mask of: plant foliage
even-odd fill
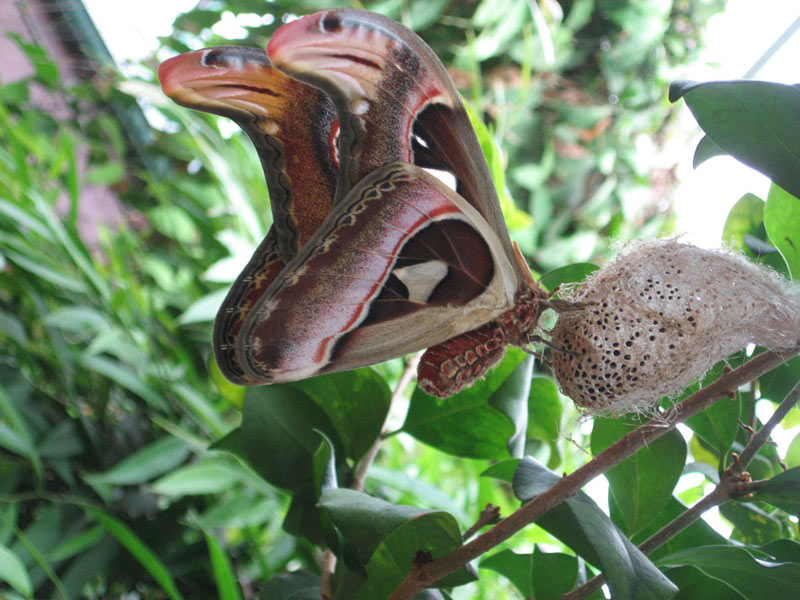
[[[255,153],[224,121],[168,105],[150,81],[85,82],[64,91],[56,66],[40,48],[20,43],[38,69],[31,79],[0,86],[0,594],[9,598],[203,598],[317,599],[324,585],[338,598],[386,598],[415,565],[439,558],[462,546],[462,536],[490,503],[505,517],[638,425],[632,418],[595,419],[590,432],[538,362],[514,350],[485,380],[443,402],[416,391],[391,400],[404,367],[401,359],[363,370],[246,391],[223,380],[209,353],[210,321],[230,282],[269,226],[269,200]],[[548,289],[582,279],[605,252],[607,239],[659,233],[668,220],[662,178],[644,141],[659,137],[672,111],[663,98],[666,83],[692,55],[704,23],[720,4],[685,0],[450,3],[390,0],[369,5],[417,29],[449,66],[478,119],[478,131],[496,179],[519,210],[511,229]],[[670,433],[607,472],[609,511],[582,493],[551,509],[535,523],[471,564],[460,567],[417,598],[557,598],[602,571],[615,598],[797,598],[800,567],[798,504],[800,437],[785,456],[763,444],[750,466],[754,495],[725,503],[720,512],[732,531],[728,539],[698,519],[647,556],[636,546],[681,514],[721,478],[751,437],[740,421],[759,429],[755,403],[780,403],[798,381],[797,357],[686,422],[685,434]],[[675,87],[708,135],[696,156],[729,153],[767,173],[776,183],[766,200],[745,195],[731,211],[723,236],[742,251],[795,278],[800,270],[800,202],[796,87],[730,82]],[[232,41],[215,33],[232,18],[242,26],[242,42],[262,46],[285,15],[324,7],[316,1],[270,3],[226,0],[200,6],[180,17],[164,46],[180,51]],[[135,94],[160,120],[145,155],[135,155],[119,122],[103,107]],[[113,188],[125,207],[125,216],[90,240],[82,223],[90,185]],[[61,117],[53,117],[31,99],[36,85],[67,98]],[[742,112],[769,105],[752,127],[741,127]],[[800,423],[797,407],[782,422],[787,428]],[[735,367],[747,358],[738,354],[726,362]],[[724,374],[719,364],[705,383]]]

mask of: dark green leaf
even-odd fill
[[[319,501],[320,506],[354,549],[359,560],[366,566],[375,550],[384,538],[403,523],[425,512],[424,510],[416,507],[394,505],[366,494],[347,489],[337,489],[324,492]]]
[[[357,460],[369,449],[380,434],[388,411],[391,393],[385,381],[372,368],[320,376],[290,384],[290,386],[302,392],[322,409],[333,425],[346,451],[347,457]]]
[[[465,390],[445,399],[436,398],[425,394],[418,388],[414,392],[403,430],[423,442],[454,455],[475,458],[504,459],[519,451],[520,443],[524,442],[524,428],[527,418],[528,385],[532,363],[526,354],[511,347],[502,362],[490,371],[486,377]]]
[[[96,518],[100,524],[126,548],[158,583],[171,600],[182,600],[182,597],[176,586],[173,578],[168,569],[157,555],[126,525],[114,517],[95,508],[85,507],[86,511]]]
[[[439,558],[457,549],[461,544],[461,537],[457,523],[451,515],[441,512],[429,512],[406,520],[387,535],[375,550],[366,566],[367,580],[352,600],[374,600],[378,598],[387,598],[413,568],[414,561],[419,559],[421,553],[434,559]],[[477,578],[469,569],[461,569],[443,579],[440,584],[443,588],[466,583]]]
[[[800,564],[800,541],[789,539],[782,539],[768,543],[758,549],[769,555],[777,562],[791,562]]]
[[[761,545],[779,539],[784,533],[781,522],[754,504],[746,503],[729,502],[719,507],[720,514],[733,524],[735,528],[731,536],[734,540],[749,545]]]
[[[509,549],[505,549],[484,558],[480,561],[480,567],[490,569],[504,576],[515,585],[522,595],[527,598],[533,597],[533,586],[531,581],[533,564],[533,554],[518,554]]]
[[[538,283],[548,291],[552,292],[557,287],[566,283],[579,283],[599,268],[591,263],[574,263],[554,269],[546,273],[539,279]]]
[[[759,387],[762,397],[777,403],[782,401],[788,394],[797,382],[798,374],[800,371],[800,356],[793,358],[759,378]]]
[[[665,573],[670,580],[678,586],[679,592],[672,600],[741,600],[741,596],[724,583],[706,574],[700,570],[689,566],[666,569]]]
[[[291,573],[279,575],[270,579],[264,586],[259,595],[259,600],[319,600],[321,595],[320,592],[320,576],[304,571],[296,571]]]
[[[673,429],[607,472],[606,477],[609,482],[609,492],[620,512],[628,535],[637,532],[658,516],[672,497],[672,492],[684,468],[687,452],[686,445],[680,433]],[[592,452],[595,456],[622,437],[637,427],[637,423],[630,423],[630,416],[617,419],[595,418],[591,439]]]
[[[711,577],[723,582],[747,600],[774,600],[778,598],[800,598],[800,564],[790,563],[775,563],[756,558],[744,548],[731,546],[707,546],[683,551],[664,557],[658,561],[659,566],[669,567],[688,566],[696,568]]]
[[[657,557],[676,552],[683,549],[707,545],[724,544],[727,540],[718,533],[703,519],[699,519],[665,543],[664,545],[650,553],[649,557],[653,560]],[[638,545],[671,521],[686,511],[689,508],[673,496],[657,518],[642,530],[632,537],[632,541]]]
[[[778,249],[788,266],[793,280],[800,280],[800,197],[800,189],[796,190],[794,196],[777,185],[773,184],[770,188],[764,210],[764,224],[772,244]],[[795,169],[800,170],[800,157],[797,157]]]
[[[276,486],[291,489],[307,485],[312,479],[312,458],[319,444],[319,437],[314,430],[324,431],[331,440],[337,440],[334,427],[323,410],[306,395],[294,387],[285,385],[268,386],[249,388],[245,397],[240,438],[242,447],[249,464],[265,479]]]
[[[677,589],[622,533],[590,498],[580,492],[544,515],[536,522],[564,542],[579,554],[602,569],[614,598],[647,599],[670,599]],[[524,457],[515,475],[514,482],[514,493],[521,501],[527,501],[545,491],[557,483],[560,477],[529,457]]]
[[[537,600],[557,600],[565,593],[574,587],[577,581],[578,573],[578,561],[576,557],[562,553],[544,553],[537,545],[534,550],[532,577],[534,596]]]
[[[726,152],[711,140],[708,136],[704,136],[697,145],[693,159],[693,167],[696,168],[711,157],[728,154]]]
[[[705,83],[679,82],[670,86],[670,98],[673,102],[682,96],[701,127],[715,144],[734,157],[768,176],[775,183],[796,196],[800,196],[800,137],[795,134],[800,128],[800,87],[775,83],[754,81],[728,81]]]
[[[736,399],[724,398],[714,404],[706,410],[686,420],[686,424],[701,438],[716,451],[718,457],[725,457],[735,438],[738,428],[738,422],[740,414],[740,403],[738,397]],[[717,371],[719,366],[715,366],[713,372]]]
[[[800,515],[800,467],[796,467],[783,472],[768,480],[761,486],[755,494],[754,499],[760,501],[766,502],[775,506],[793,515]]]

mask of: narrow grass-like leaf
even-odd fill
[[[33,588],[31,580],[27,570],[19,557],[8,548],[0,544],[0,580],[3,580],[25,597],[32,598]]]
[[[243,597],[231,562],[228,556],[219,544],[214,536],[207,531],[203,531],[204,536],[207,544],[215,581],[217,585],[218,598],[221,600],[242,600]]]
[[[124,546],[155,580],[171,600],[182,600],[182,596],[179,591],[171,574],[159,557],[126,525],[114,517],[96,508],[84,506],[84,510],[97,519],[100,524]]]

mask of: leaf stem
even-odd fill
[[[669,409],[662,415],[626,435],[571,474],[566,476],[545,492],[531,500],[483,534],[449,554],[411,571],[390,596],[388,600],[408,600],[425,587],[433,585],[439,580],[513,535],[551,509],[575,494],[589,481],[629,457],[648,444],[675,428],[677,424],[701,412],[724,396],[785,362],[800,352],[800,345],[786,350],[764,352]]]
[[[752,437],[741,453],[723,473],[719,483],[710,493],[690,508],[667,524],[639,545],[639,549],[645,554],[651,553],[696,521],[708,510],[725,503],[733,498],[752,491],[760,486],[760,482],[752,482],[744,475],[748,466],[758,451],[767,441],[772,431],[785,417],[800,399],[800,382],[798,382],[776,409],[771,417]],[[579,587],[561,596],[560,600],[582,600],[601,587],[604,581],[603,575],[599,574]]]

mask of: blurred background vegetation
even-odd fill
[[[226,577],[235,574],[245,598],[257,597],[261,582],[288,568],[318,570],[316,546],[281,530],[290,495],[266,483],[236,458],[208,447],[238,424],[244,391],[223,381],[210,356],[210,322],[226,289],[269,225],[268,199],[260,167],[249,142],[226,121],[170,105],[157,88],[154,59],[143,64],[150,76],[138,81],[124,80],[108,65],[67,86],[55,62],[39,47],[18,41],[37,71],[28,79],[0,86],[0,517],[0,592],[7,598],[202,598],[217,588],[220,598],[242,597]],[[511,233],[539,274],[573,262],[604,260],[610,241],[667,232],[674,170],[658,156],[674,116],[665,89],[696,56],[707,19],[724,7],[724,0],[489,0],[455,3],[439,0],[383,0],[362,5],[388,15],[417,30],[442,59],[486,131],[480,131],[496,182],[520,210],[509,212]],[[490,462],[450,457],[403,435],[388,440],[367,481],[367,490],[390,500],[449,510],[466,529],[487,501],[510,511],[516,504],[506,488],[478,476]],[[161,42],[176,52],[232,42],[214,35],[211,28],[227,13],[258,15],[239,43],[262,47],[286,16],[338,5],[335,1],[221,0],[202,3],[175,21],[173,34]],[[571,470],[586,460],[574,408],[542,379],[551,396],[538,425],[529,428],[527,448],[554,469]],[[111,187],[125,208],[123,218],[89,237],[79,223],[86,186]],[[521,597],[506,580],[483,571],[481,582],[455,591],[459,598]],[[43,87],[65,99],[68,109],[57,117],[30,99],[35,87]],[[748,529],[750,543],[771,541],[789,525],[769,520],[769,527]],[[530,528],[514,540],[514,548],[557,542],[540,529]],[[402,360],[376,367],[391,384],[400,373]],[[697,457],[716,467],[719,457],[697,446]],[[684,502],[696,500],[703,488],[684,490]],[[125,117],[143,108],[150,121]]]

